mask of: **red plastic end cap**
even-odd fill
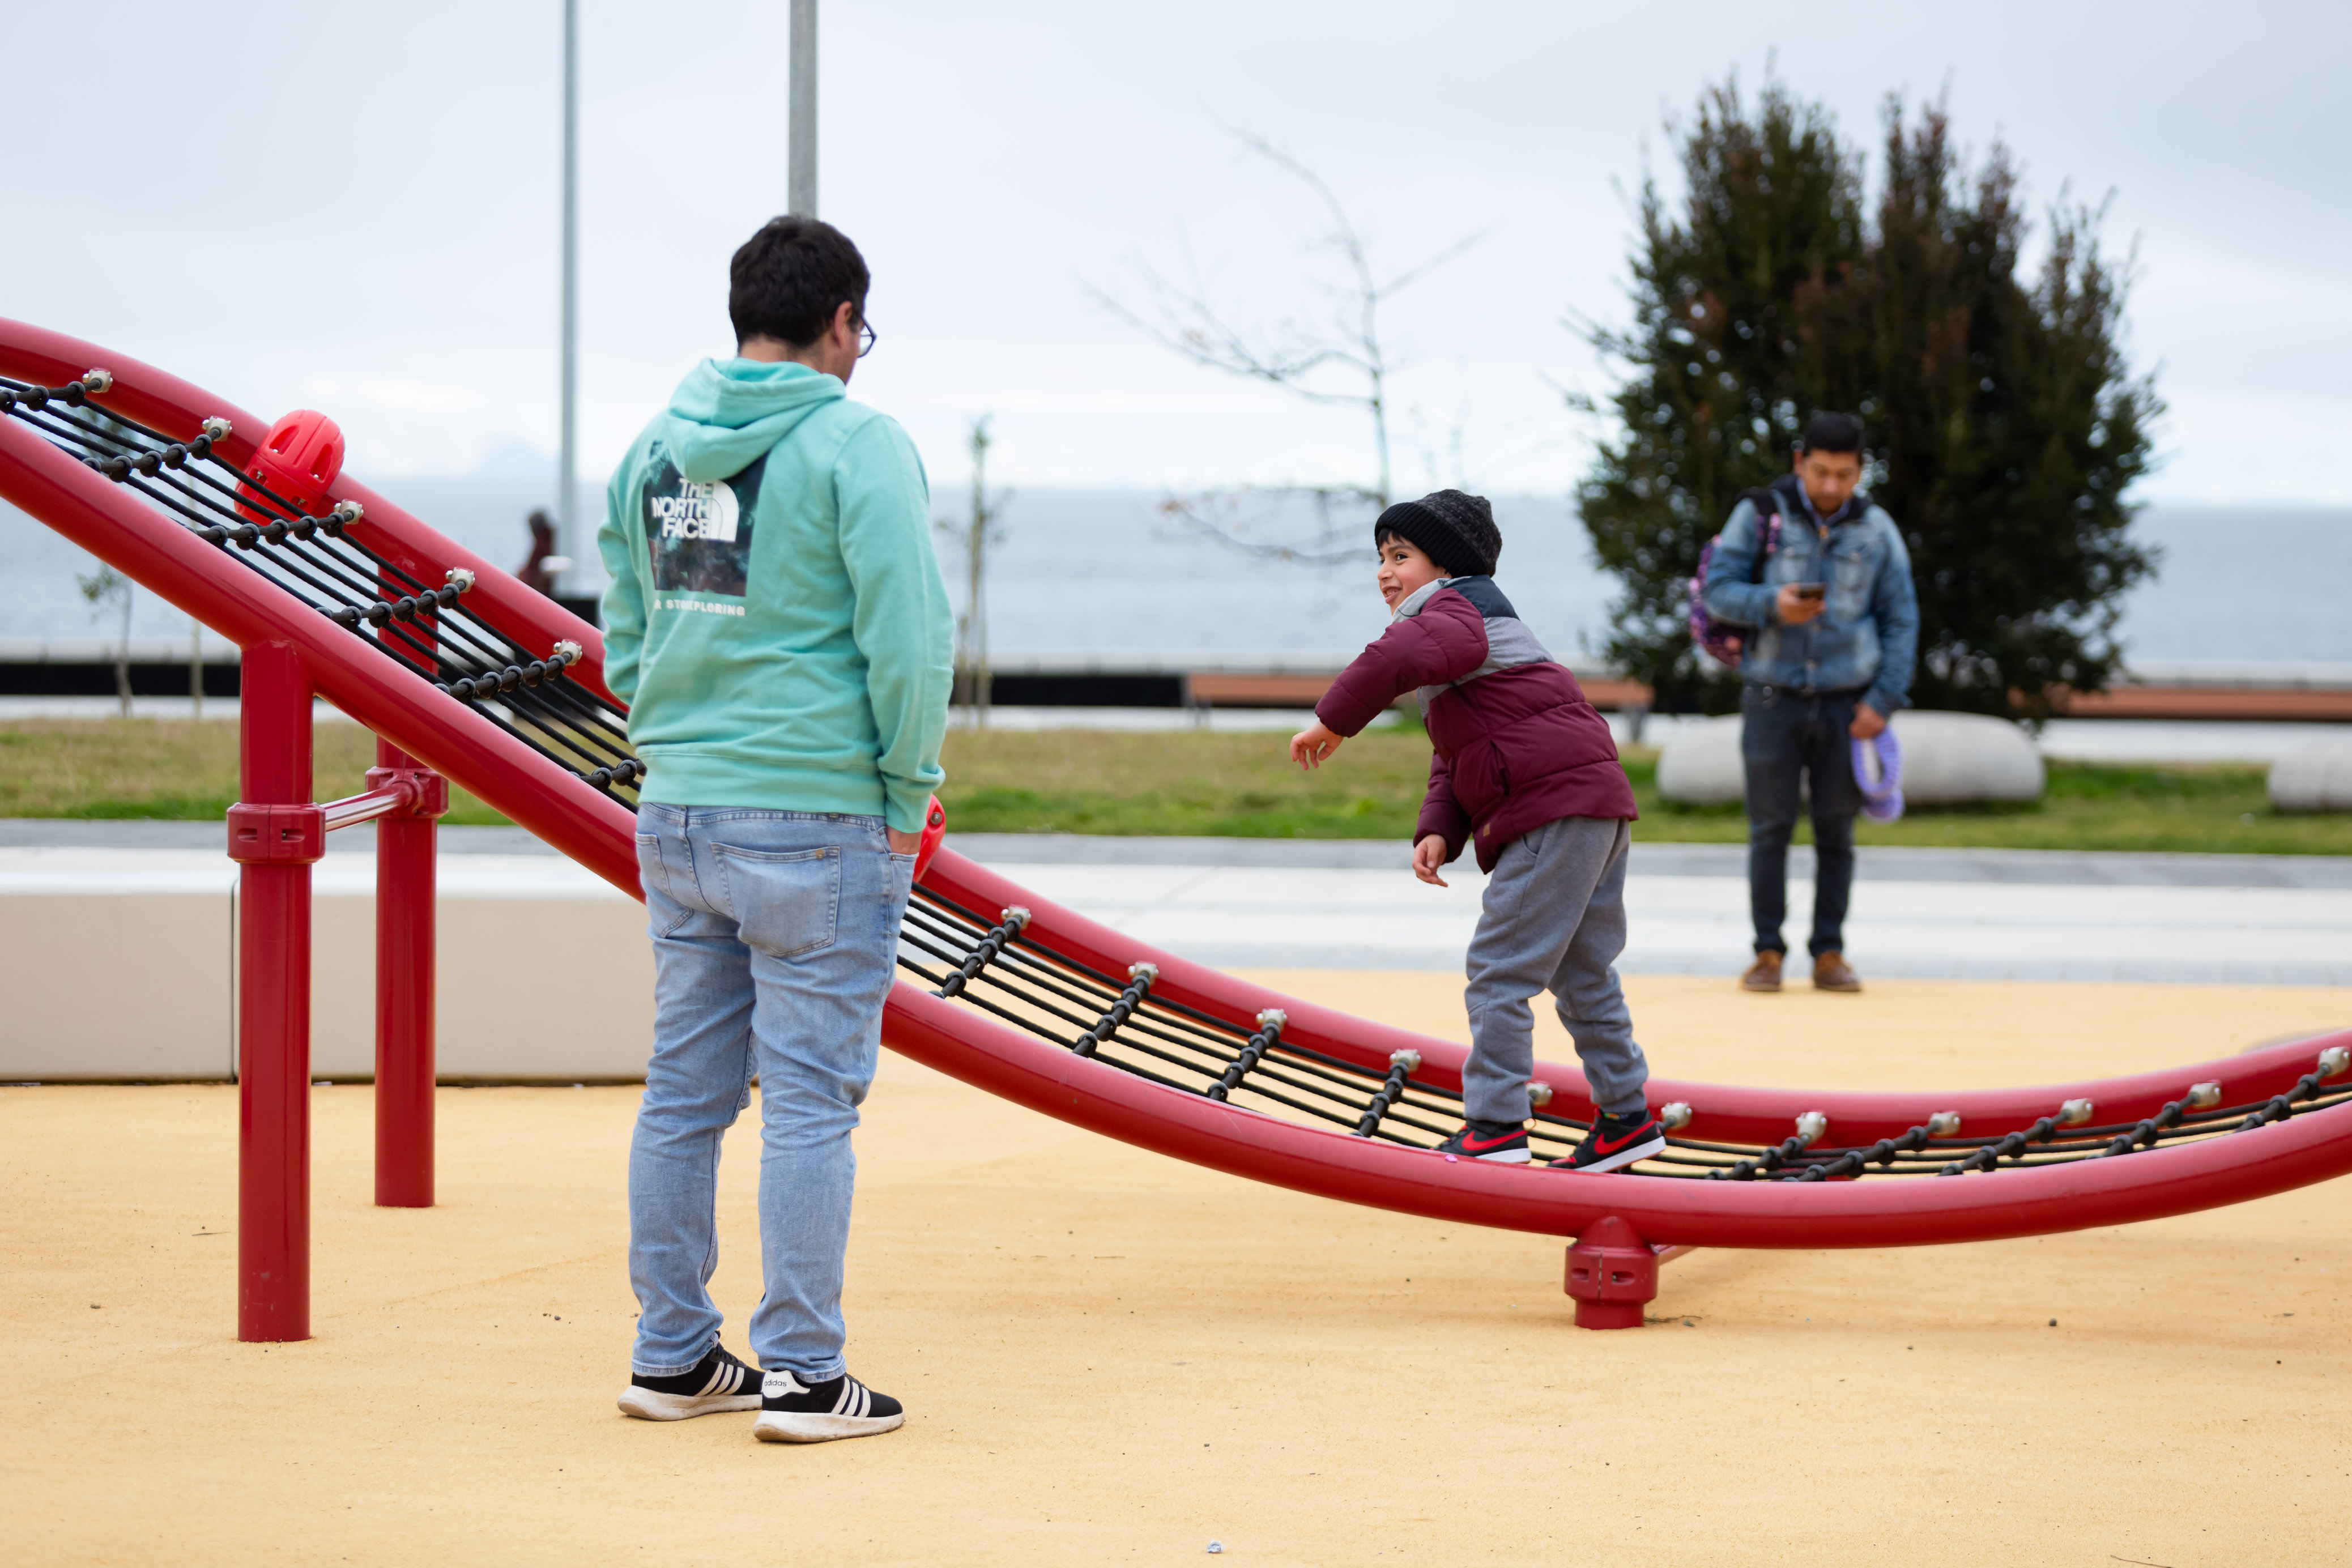
[[[428,769],[399,769],[377,767],[369,769],[364,776],[369,792],[404,786],[411,792],[411,804],[399,815],[414,817],[438,818],[448,811],[448,783],[445,776]]]
[[[1658,1295],[1657,1257],[1629,1223],[1613,1215],[1591,1224],[1567,1251],[1565,1292],[1577,1301],[1577,1326],[1591,1330],[1641,1327],[1644,1306]]]
[[[934,795],[927,806],[924,826],[919,839],[912,880],[919,883],[922,880],[937,851],[943,841],[946,830],[944,807]]]
[[[249,805],[240,803],[230,806],[226,815],[228,858],[241,864],[306,864],[322,858],[325,839],[324,815],[319,805]]]
[[[298,504],[306,515],[318,515],[327,510],[326,493],[339,477],[347,447],[336,421],[318,411],[299,410],[280,417],[271,427],[247,466],[247,478],[279,499]],[[275,520],[275,513],[243,505],[238,510],[248,521],[264,524]],[[259,504],[264,499],[253,485],[239,485],[239,495]]]

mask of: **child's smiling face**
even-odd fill
[[[1381,539],[1378,545],[1379,567],[1377,582],[1383,599],[1391,610],[1418,589],[1448,575],[1426,553],[1406,540],[1392,534]]]

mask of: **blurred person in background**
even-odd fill
[[[551,598],[555,596],[556,583],[560,569],[550,569],[550,558],[563,559],[557,554],[554,525],[545,510],[533,510],[526,521],[530,534],[530,545],[527,561],[516,574],[524,584]]]
[[[1862,983],[1844,957],[1844,924],[1853,872],[1853,819],[1863,802],[1853,772],[1852,742],[1874,740],[1906,700],[1915,664],[1920,618],[1907,550],[1892,517],[1858,492],[1864,464],[1863,426],[1847,413],[1815,413],[1803,431],[1791,468],[1757,500],[1745,497],[1734,507],[1709,562],[1701,598],[1709,616],[1752,629],[1741,664],[1742,751],[1750,834],[1748,865],[1756,958],[1740,980],[1747,991],[1778,992],[1782,984],[1787,854],[1799,813],[1801,790],[1809,786],[1817,868],[1810,951],[1816,989],[1858,993]]]

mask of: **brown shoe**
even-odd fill
[[[1746,991],[1764,993],[1778,993],[1781,988],[1782,954],[1776,951],[1763,951],[1757,954],[1754,962],[1740,978],[1741,988]]]
[[[1864,988],[1857,974],[1838,952],[1828,952],[1816,955],[1814,962],[1812,982],[1814,989],[1844,993],[1858,993]]]

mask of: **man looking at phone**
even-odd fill
[[[1778,992],[1785,952],[1786,858],[1800,805],[1801,777],[1809,782],[1817,867],[1811,952],[1816,989],[1854,993],[1862,984],[1844,957],[1843,931],[1853,870],[1853,819],[1862,801],[1853,771],[1852,741],[1875,738],[1906,699],[1916,650],[1919,615],[1907,551],[1891,516],[1857,492],[1863,471],[1863,428],[1850,414],[1815,413],[1804,430],[1789,473],[1769,487],[1768,505],[1745,498],[1735,506],[1712,556],[1703,591],[1704,606],[1714,618],[1753,629],[1742,662],[1742,750],[1750,833],[1748,866],[1756,958],[1740,981],[1750,991]],[[1776,511],[1780,520],[1776,542],[1768,520]]]

